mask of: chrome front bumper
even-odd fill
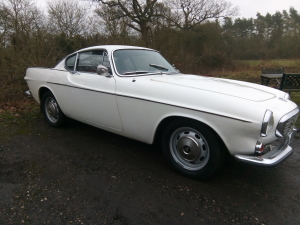
[[[266,167],[270,167],[275,166],[284,160],[293,153],[293,150],[291,146],[292,142],[293,134],[298,131],[294,127],[293,131],[284,137],[279,139],[279,141],[276,141],[265,146],[265,148],[269,148],[271,150],[270,151],[263,155],[250,156],[246,155],[236,155],[234,156],[236,160],[246,163],[254,165]]]

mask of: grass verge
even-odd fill
[[[16,102],[9,104],[2,105],[0,109],[0,127],[3,129],[0,129],[0,143],[2,143],[8,139],[11,135],[15,135],[22,134],[29,132],[28,122],[40,116],[41,116],[39,106],[33,99],[25,98],[21,100],[23,101]]]

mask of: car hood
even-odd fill
[[[187,75],[182,74],[178,75],[175,75],[155,77],[150,80],[156,82],[160,82],[167,83],[173,85],[177,85],[186,87],[191,88],[203,90],[216,93],[219,93],[252,101],[265,101],[276,97],[276,94],[271,92],[269,87],[266,91],[263,86],[246,82],[239,81],[226,79],[206,77],[194,75]]]

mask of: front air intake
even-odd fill
[[[276,128],[276,136],[279,137],[283,137],[287,135],[291,132],[293,131],[293,126],[296,121],[298,117],[299,112],[299,108],[296,108],[296,109],[285,115],[281,118]]]

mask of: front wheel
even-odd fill
[[[162,144],[163,152],[170,165],[178,172],[188,177],[195,179],[202,179],[210,177],[218,171],[224,160],[224,152],[221,147],[222,145],[216,135],[210,128],[203,124],[187,119],[180,120],[171,122],[166,128],[163,134]]]
[[[53,127],[60,127],[65,123],[66,117],[61,110],[55,98],[51,92],[47,91],[48,92],[45,92],[42,98],[42,103],[41,101],[42,107],[42,111],[48,124]]]

